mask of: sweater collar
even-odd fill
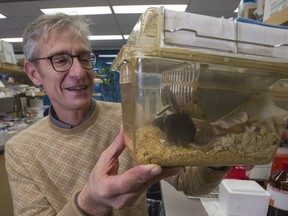
[[[69,124],[63,122],[59,120],[55,111],[52,105],[51,105],[49,109],[49,117],[52,124],[58,127],[65,129],[69,129],[73,128],[73,126]],[[92,101],[92,102],[89,110],[86,116],[85,117],[85,121],[91,117],[96,108],[96,102],[93,98]]]

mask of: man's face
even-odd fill
[[[78,110],[88,110],[90,105],[94,87],[93,70],[87,70],[82,68],[78,59],[74,57],[72,67],[66,72],[58,72],[54,70],[49,59],[38,60],[37,74],[39,80],[38,84],[42,84],[46,92],[50,99],[53,106],[57,113],[62,112],[62,114],[67,111]],[[74,34],[67,32],[59,34],[55,34],[47,40],[41,40],[38,42],[39,58],[46,57],[59,53],[67,53],[71,55],[77,55],[86,52],[90,52],[89,46],[83,38],[77,37]]]

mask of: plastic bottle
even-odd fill
[[[271,195],[269,205],[267,216],[288,216],[288,161],[283,161],[281,167],[281,169],[272,174],[269,178],[267,185],[267,190],[270,194]]]

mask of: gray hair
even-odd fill
[[[52,34],[59,32],[66,32],[66,31],[77,34],[87,40],[88,45],[91,46],[88,36],[91,35],[89,28],[90,21],[86,17],[77,15],[70,16],[63,13],[56,13],[58,14],[46,15],[41,15],[35,20],[29,24],[27,26],[23,33],[23,49],[24,55],[27,60],[31,60],[37,58],[39,52],[38,47],[38,43],[39,39],[44,37],[45,41]]]

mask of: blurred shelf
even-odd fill
[[[103,83],[102,79],[98,78],[94,78],[94,83],[97,84],[102,84]]]
[[[102,97],[102,94],[100,93],[93,93],[93,96],[98,97]]]
[[[26,75],[25,74],[22,68],[17,65],[16,65],[5,63],[0,62],[0,74],[22,75]]]
[[[46,93],[42,92],[36,92],[30,93],[32,92],[27,92],[26,91],[25,96],[30,97],[39,97],[46,96]]]

